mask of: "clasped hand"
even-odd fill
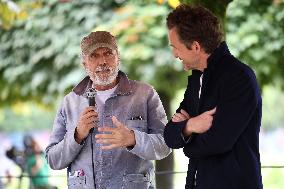
[[[199,115],[195,117],[190,117],[188,113],[185,110],[181,109],[180,113],[175,113],[172,117],[172,122],[179,122],[183,121],[188,120],[185,127],[184,126],[183,133],[186,136],[192,135],[190,134],[195,133],[203,133],[210,129],[212,126],[213,117],[216,112],[216,107]]]

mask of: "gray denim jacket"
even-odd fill
[[[70,170],[68,178],[68,189],[90,189],[94,188],[93,177],[91,147],[91,137],[93,137],[94,158],[96,189],[151,189],[155,188],[154,173],[154,168],[151,160],[158,160],[167,156],[172,151],[166,145],[164,141],[163,134],[164,127],[167,121],[164,109],[157,93],[151,86],[137,81],[128,80],[127,76],[123,72],[119,72],[119,82],[116,90],[109,99],[106,100],[104,110],[99,112],[100,122],[100,127],[110,126],[114,128],[111,117],[115,116],[124,124],[129,128],[133,130],[135,134],[136,144],[133,149],[121,148],[110,150],[101,150],[100,145],[102,145],[95,142],[95,135],[97,131],[95,130],[93,134],[89,134],[83,144],[78,144],[74,139],[74,133],[80,113],[88,106],[88,101],[84,96],[86,89],[91,85],[91,81],[88,76],[78,84],[69,94],[65,96],[56,116],[48,147],[46,149],[46,156],[49,164],[52,169],[63,169],[69,166]],[[143,120],[132,120],[132,118],[141,116]]]

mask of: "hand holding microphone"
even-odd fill
[[[98,114],[96,110],[96,104],[95,99],[96,91],[93,89],[91,88],[86,92],[89,104],[89,108],[88,106],[80,115],[75,132],[75,139],[77,143],[81,143],[88,135],[88,134],[92,132],[94,127],[97,127],[98,119]]]

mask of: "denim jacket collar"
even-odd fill
[[[123,95],[127,95],[132,93],[132,88],[129,80],[127,76],[124,72],[120,71],[119,71],[118,75],[119,81],[117,89],[115,91],[112,96]],[[73,93],[74,92],[78,95],[85,96],[87,89],[91,87],[92,85],[92,81],[89,76],[86,76],[83,80],[78,83],[73,89]]]

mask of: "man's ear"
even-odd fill
[[[86,65],[84,61],[82,61],[80,65],[85,69],[86,67]]]
[[[192,50],[196,50],[194,51],[199,52],[201,51],[201,46],[199,42],[197,41],[193,41],[191,46]]]
[[[85,58],[86,58],[82,53],[80,56],[81,61],[81,65],[85,68],[86,64],[85,66],[86,62],[85,64]]]

